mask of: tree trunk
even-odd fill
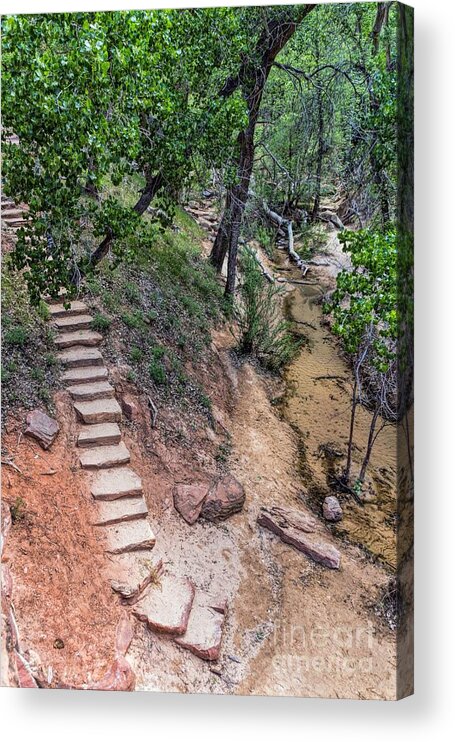
[[[316,178],[316,188],[313,207],[311,215],[313,222],[317,216],[320,206],[322,169],[324,150],[324,126],[323,103],[321,87],[318,84],[317,89],[317,101],[318,123],[318,144],[317,155]],[[319,67],[320,61],[319,41],[316,35],[315,45],[316,43],[316,67]]]
[[[318,148],[317,157],[316,180],[316,189],[311,217],[314,221],[319,211],[320,205],[322,169],[324,150],[323,106],[322,97],[322,93],[318,87],[317,100],[318,98]]]
[[[148,207],[156,194],[163,184],[162,173],[157,173],[156,175],[148,177],[146,185],[133,209],[137,214],[142,215]],[[115,238],[111,229],[109,227],[103,240],[92,254],[90,260],[91,265],[95,265],[101,261],[107,254],[111,245]]]
[[[254,160],[254,135],[264,88],[273,63],[277,55],[292,36],[300,22],[316,5],[308,4],[292,10],[290,16],[287,8],[281,18],[272,17],[268,22],[257,43],[254,55],[243,63],[238,75],[227,80],[220,94],[226,96],[241,86],[248,109],[248,123],[246,129],[239,134],[238,141],[237,184],[230,189],[227,197],[225,210],[210,258],[217,269],[222,266],[227,249],[229,249],[228,272],[225,293],[228,297],[233,295],[235,286],[238,243],[243,215],[248,197],[248,193]],[[254,59],[259,59],[259,63],[255,63]]]
[[[347,485],[349,484],[350,474],[352,463],[352,456],[353,442],[355,418],[357,403],[357,380],[355,380],[351,400],[351,407],[350,428],[347,452],[347,459],[342,478],[343,482]]]
[[[379,416],[379,411],[380,409],[378,405],[375,410],[371,421],[368,440],[366,452],[362,464],[358,479],[363,484],[365,478],[366,472],[370,459],[373,446],[375,439],[375,430],[377,421]]]
[[[231,193],[227,192],[226,201],[222,219],[219,226],[213,247],[210,256],[210,261],[216,269],[217,273],[221,273],[225,257],[229,247],[229,240],[231,220]]]

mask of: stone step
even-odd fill
[[[103,336],[99,333],[89,330],[76,330],[78,331],[64,332],[58,335],[55,339],[55,344],[59,349],[63,349],[75,346],[93,347],[98,345],[102,342]]]
[[[75,300],[70,303],[69,309],[65,309],[63,303],[53,303],[49,304],[49,310],[51,318],[62,317],[67,317],[79,314],[86,314],[88,309],[87,305],[85,303],[78,300]]]
[[[89,469],[104,469],[129,463],[130,459],[130,454],[124,442],[122,441],[116,445],[106,445],[87,449],[81,452],[79,457],[82,468]]]
[[[117,423],[101,423],[85,426],[79,433],[77,444],[79,447],[88,448],[95,446],[113,445],[119,443],[121,439],[121,432]]]
[[[25,209],[13,208],[5,208],[1,210],[1,218],[5,220],[22,220]]]
[[[97,513],[92,524],[99,526],[104,525],[112,525],[139,519],[147,517],[148,511],[147,506],[143,497],[126,497],[117,500],[109,501],[101,501],[97,503]]]
[[[99,400],[74,402],[74,407],[78,417],[81,421],[87,424],[107,422],[120,422],[122,415],[120,406],[115,398],[104,398]]]
[[[107,551],[112,554],[116,554],[153,548],[155,541],[155,537],[149,523],[146,519],[136,520],[109,526],[106,526],[102,529],[106,536],[107,544]]]
[[[84,366],[82,367],[70,368],[62,374],[62,380],[70,384],[85,383],[104,380],[108,379],[108,372],[105,367],[95,366]]]
[[[57,357],[59,361],[69,368],[73,368],[89,366],[104,366],[104,361],[103,356],[99,350],[95,348],[89,348],[82,346],[77,346],[58,353]]]
[[[115,396],[115,390],[107,380],[83,384],[72,385],[66,388],[74,400],[85,400],[92,401],[101,398],[109,398]]]
[[[140,600],[134,605],[133,612],[138,619],[147,623],[150,628],[157,632],[180,636],[185,634],[194,597],[195,589],[190,580],[185,577],[179,577],[169,573],[160,576],[159,584],[152,584]]]
[[[140,477],[131,469],[127,467],[99,471],[93,478],[91,485],[91,493],[95,500],[114,500],[125,497],[142,495],[142,483]]]
[[[227,603],[226,598],[217,598],[202,590],[196,589],[186,631],[182,636],[175,639],[176,643],[190,651],[197,656],[205,660],[214,661],[219,658],[222,638],[222,633]]]
[[[163,564],[162,560],[153,559],[153,553],[151,552],[132,552],[110,556],[108,567],[108,575],[113,590],[125,601],[131,604],[136,602],[153,581],[157,579],[162,572]]]
[[[87,314],[77,314],[75,315],[56,317],[53,321],[57,328],[62,332],[68,332],[78,330],[89,329],[93,320],[92,316]]]

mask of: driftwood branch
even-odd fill
[[[158,409],[153,401],[149,395],[148,398],[148,404],[150,412],[151,420],[151,427],[153,428],[155,427],[158,414]]]
[[[255,251],[249,246],[249,249],[254,259],[261,271],[266,280],[270,282],[270,283],[274,283],[275,282],[275,278],[273,276],[265,267]]]
[[[297,253],[294,248],[294,239],[292,221],[284,218],[270,208],[264,200],[262,202],[262,207],[267,217],[282,229],[287,230],[288,244],[288,253],[290,258],[295,262],[302,272],[302,276],[305,276],[308,270],[308,266]]]

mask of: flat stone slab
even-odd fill
[[[197,656],[205,660],[214,661],[219,658],[226,607],[226,600],[218,599],[204,591],[196,589],[186,631],[182,636],[175,639],[176,643],[190,651]]]
[[[104,397],[107,398],[115,396],[115,389],[109,382],[105,380],[95,381],[90,383],[73,385],[67,387],[67,390],[73,399],[78,400],[86,400],[90,401]]]
[[[142,483],[140,477],[131,469],[126,467],[104,470],[99,471],[93,478],[91,485],[91,494],[97,500],[114,500],[120,498],[131,496],[138,496],[142,494]]]
[[[108,445],[113,445],[119,443],[121,439],[121,432],[117,423],[100,423],[98,424],[89,425],[81,429],[78,438],[77,445],[80,447],[88,447]]]
[[[339,569],[341,558],[340,552],[331,544],[325,540],[321,534],[314,532],[316,524],[302,512],[291,510],[287,511],[282,508],[273,508],[269,510],[262,508],[257,520],[258,524],[278,535],[281,540],[293,546],[316,562],[332,569]]]
[[[207,520],[214,521],[223,520],[241,510],[245,501],[245,493],[242,485],[232,475],[228,475],[221,478],[211,489],[203,504],[201,511],[201,516]]]
[[[189,578],[176,576],[169,573],[160,576],[159,584],[154,584],[150,586],[145,594],[134,606],[133,613],[140,620],[146,622],[149,627],[157,632],[181,636],[185,634],[194,597],[195,589]]]
[[[63,349],[75,346],[93,347],[98,345],[102,342],[103,337],[100,333],[90,330],[79,330],[71,332],[64,332],[58,335],[55,339],[55,344],[58,348]]]
[[[121,420],[122,414],[120,406],[115,398],[104,398],[99,400],[74,402],[74,407],[79,418],[83,422],[88,424],[106,422],[117,422]]]
[[[98,510],[93,522],[94,525],[111,525],[135,520],[146,517],[148,513],[147,506],[143,497],[126,497],[117,500],[109,501],[99,501],[96,506]]]
[[[185,484],[176,484],[173,495],[174,502],[174,506],[183,518],[191,525],[195,523],[198,518],[202,508],[203,502],[209,491],[209,486],[207,483]]]
[[[102,469],[129,463],[130,459],[130,454],[124,442],[122,441],[116,445],[108,445],[91,448],[81,451],[79,458],[82,468],[87,469]]]
[[[95,348],[90,348],[82,346],[78,346],[60,352],[56,355],[59,361],[69,368],[83,367],[92,365],[95,366],[103,366],[104,364],[103,356],[99,350]]]
[[[62,380],[67,383],[71,384],[88,383],[96,381],[100,381],[108,379],[108,372],[106,368],[101,366],[84,366],[82,367],[70,368],[64,371],[62,375]]]
[[[79,314],[67,316],[57,317],[52,321],[61,332],[69,332],[77,330],[89,329],[93,320],[92,316],[87,314]]]
[[[62,303],[57,303],[49,304],[49,312],[52,318],[70,316],[77,314],[86,314],[88,310],[87,305],[83,302],[76,300],[70,302],[70,305],[67,310]]]
[[[107,550],[109,553],[116,554],[153,548],[155,541],[155,537],[148,521],[144,519],[140,519],[103,527],[103,532],[106,536],[107,542]]]
[[[35,438],[39,443],[43,449],[48,449],[55,439],[59,431],[60,427],[56,420],[50,417],[45,413],[39,410],[35,410],[27,414],[26,420],[27,424],[25,435]]]

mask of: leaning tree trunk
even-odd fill
[[[156,194],[163,184],[163,178],[161,172],[147,178],[146,185],[141,194],[133,209],[137,214],[142,215],[147,209]],[[90,260],[91,265],[95,265],[101,261],[107,254],[112,243],[114,242],[115,236],[112,229],[108,228],[104,239],[92,254]]]

